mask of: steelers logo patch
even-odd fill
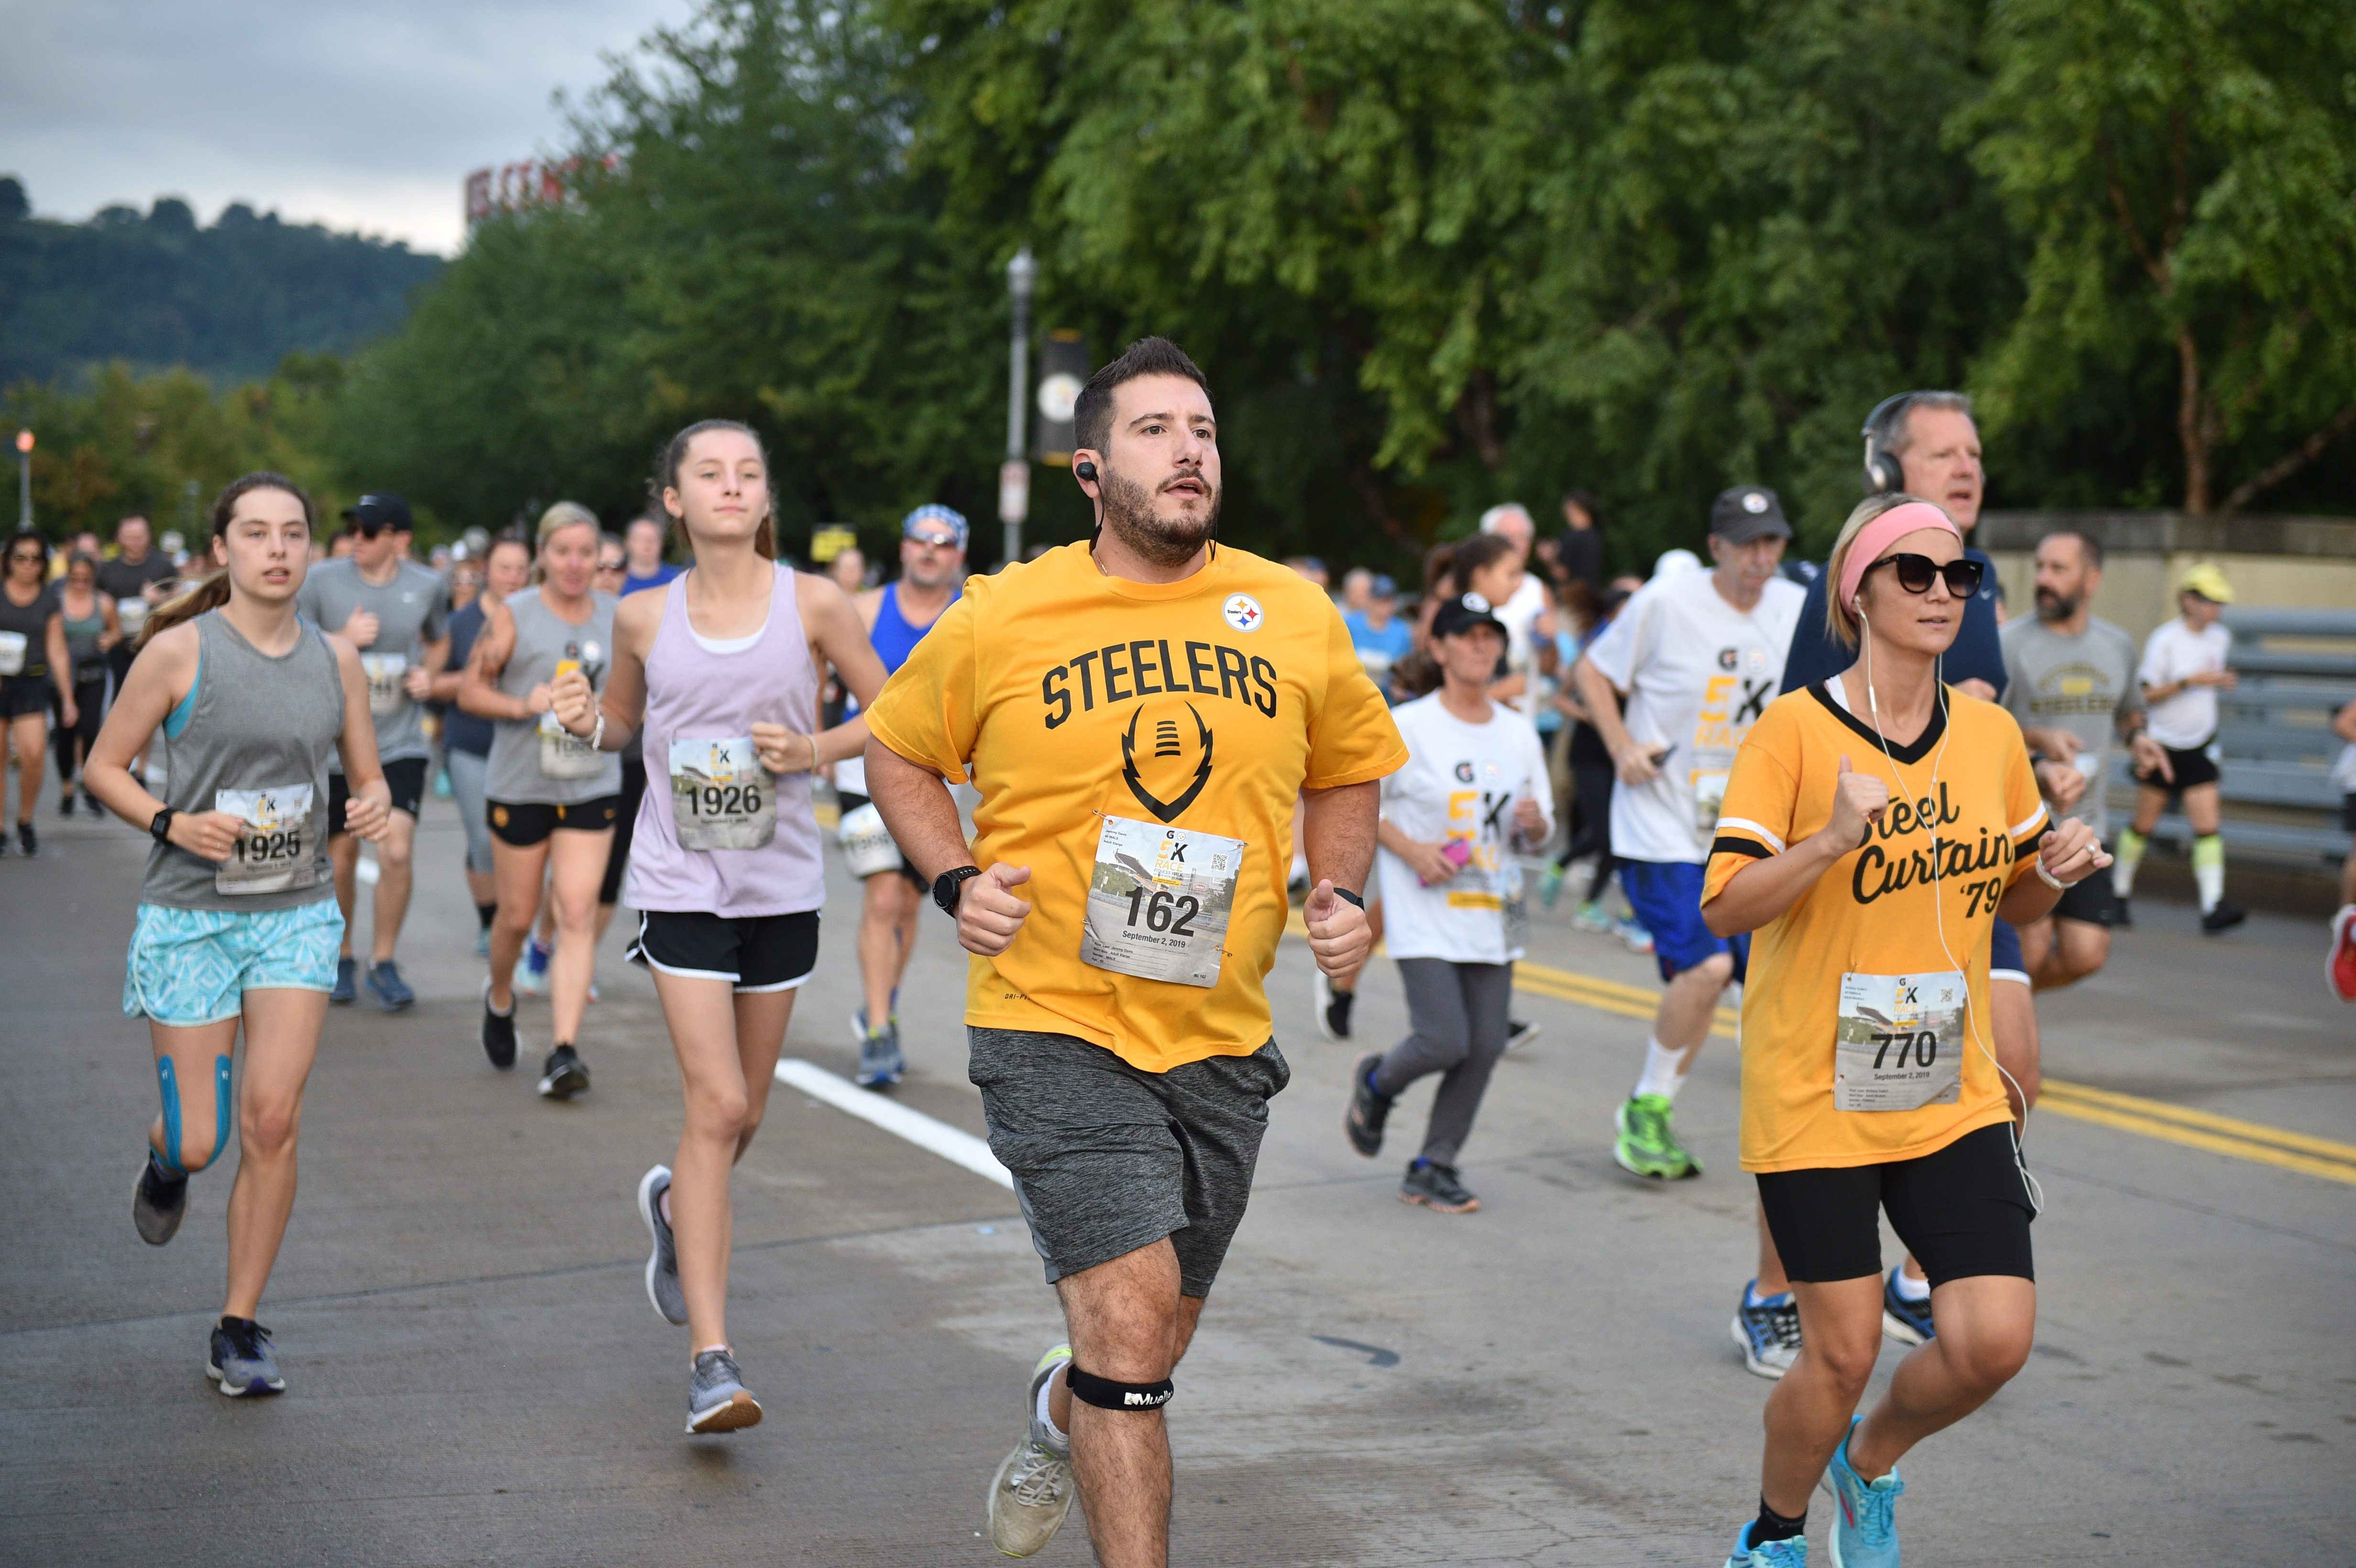
[[[1238,632],[1250,633],[1258,630],[1264,618],[1262,607],[1256,599],[1248,594],[1237,592],[1228,596],[1223,605],[1222,613],[1226,624]]]

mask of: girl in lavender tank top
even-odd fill
[[[669,443],[657,477],[666,510],[685,528],[697,564],[664,589],[624,599],[616,614],[612,664],[600,699],[577,669],[552,683],[552,709],[568,732],[617,751],[642,724],[648,784],[636,824],[626,896],[641,919],[628,955],[651,970],[681,1072],[686,1121],[673,1167],[652,1166],[639,1185],[638,1207],[654,1240],[646,1276],[649,1297],[665,1320],[691,1328],[688,1432],[732,1432],[761,1419],[727,1341],[724,1317],[731,1229],[729,1174],[758,1127],[798,988],[815,968],[823,874],[810,781],[816,768],[864,752],[865,720],[816,731],[820,664],[831,662],[864,707],[886,677],[851,601],[829,581],[776,564],[765,451],[752,430],[729,421],[691,425]]]

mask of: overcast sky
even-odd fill
[[[692,0],[404,0],[395,5],[307,0],[0,0],[0,172],[21,178],[39,216],[80,219],[116,201],[145,208],[161,194],[186,197],[206,224],[235,200],[290,219],[374,233],[447,255],[462,240],[464,176],[479,166],[524,158],[562,143],[564,123],[551,97],[561,87],[577,98],[605,80],[600,52],[627,52],[652,27],[685,20]]]

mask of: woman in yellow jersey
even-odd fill
[[[1987,1024],[1990,923],[2039,919],[2068,886],[2109,864],[2083,823],[2051,826],[2018,725],[2006,711],[1943,685],[1938,669],[1981,576],[1953,521],[1936,506],[1900,495],[1867,500],[1848,518],[1828,564],[1830,629],[1861,655],[1847,673],[1772,703],[1737,754],[1702,887],[1704,922],[1719,936],[1755,933],[1744,1004],[1742,1162],[1756,1177],[1769,1225],[1798,1296],[1804,1349],[1768,1401],[1760,1517],[1739,1534],[1731,1566],[1785,1568],[1805,1563],[1804,1509],[1821,1477],[1837,1500],[1831,1554],[1840,1568],[1896,1568],[1897,1458],[1982,1404],[2021,1368],[2033,1341],[2035,1298],[2029,1227],[2035,1212]],[[1874,1369],[1883,1330],[1878,1211],[1884,1211],[1932,1280],[1938,1335],[1906,1356],[1881,1401],[1862,1418],[1853,1414]]]

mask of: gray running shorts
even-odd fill
[[[1050,1283],[1170,1237],[1176,1253],[1184,1296],[1206,1296],[1246,1208],[1270,1098],[1287,1085],[1290,1072],[1273,1040],[1249,1055],[1215,1057],[1154,1074],[1130,1065],[1108,1050],[1067,1035],[969,1027],[969,1078],[982,1092],[990,1147],[1015,1179],[1016,1193]]]

